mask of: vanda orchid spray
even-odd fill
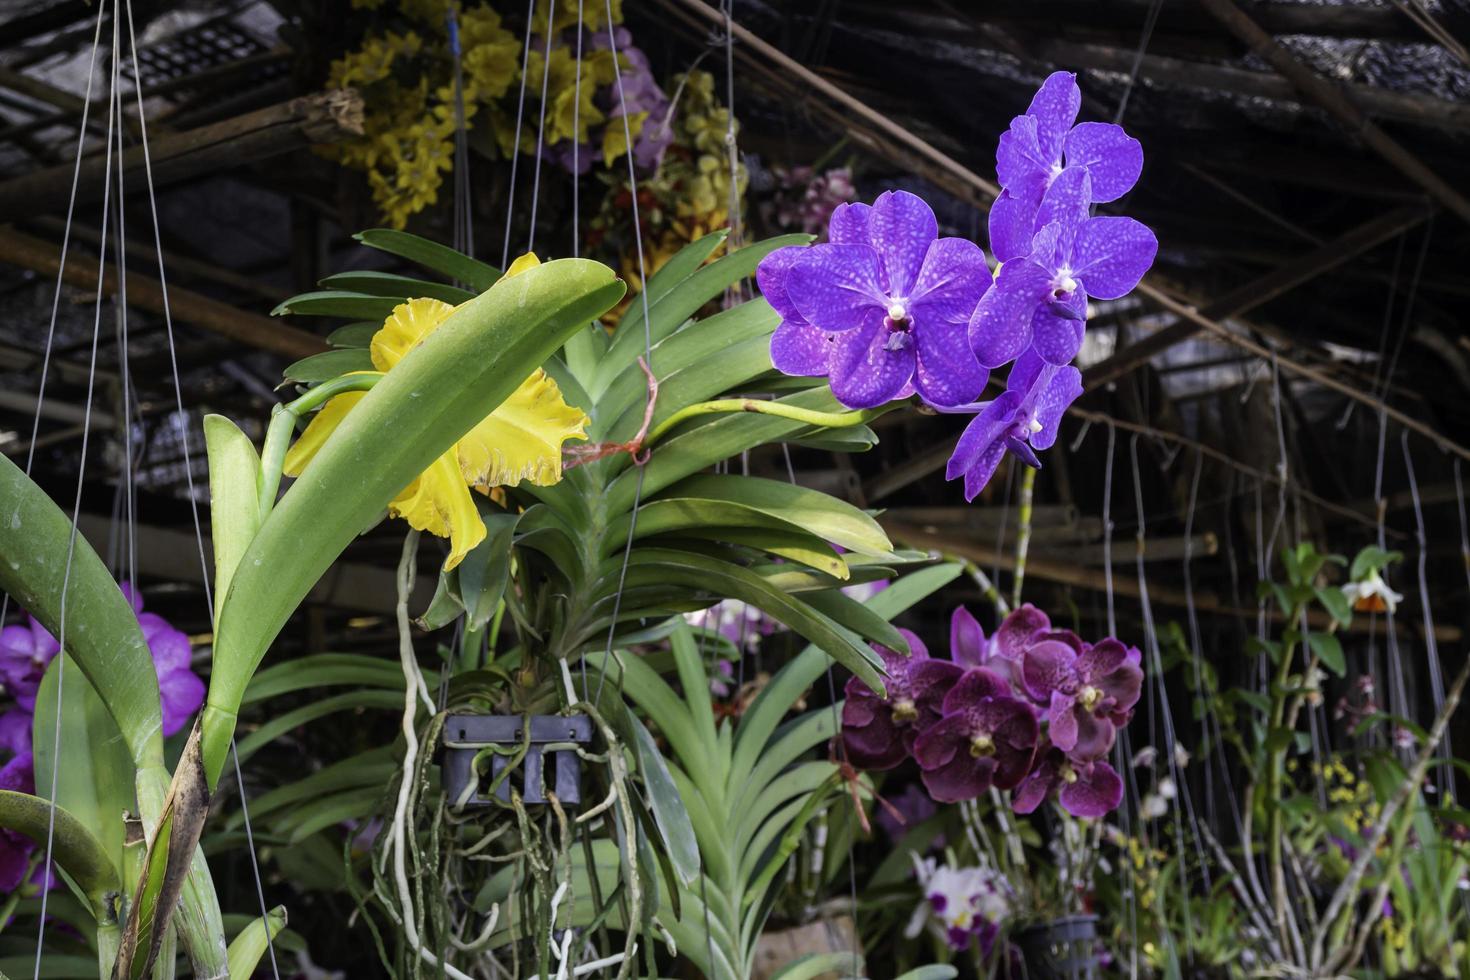
[[[762,291],[782,320],[772,339],[772,363],[785,374],[829,378],[834,398],[851,409],[868,409],[912,396],[936,411],[975,413],[947,465],[947,479],[963,478],[965,498],[972,501],[989,482],[1007,451],[1032,468],[1055,441],[1061,417],[1082,390],[1080,373],[1070,363],[1081,348],[1091,298],[1117,300],[1134,288],[1154,261],[1158,244],[1151,230],[1129,217],[1093,215],[1094,205],[1116,201],[1132,188],[1142,168],[1141,145],[1113,123],[1076,122],[1082,97],[1074,73],[1058,72],[1046,79],[1025,113],[1015,118],[999,143],[996,168],[1003,191],[990,213],[990,243],[999,267],[993,272],[980,246],[961,238],[942,236],[933,209],[919,197],[902,189],[883,193],[871,204],[841,204],[832,213],[824,243],[779,249],[763,260],[756,275]],[[982,401],[993,371],[1011,365],[1003,393]]]

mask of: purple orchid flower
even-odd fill
[[[192,649],[187,636],[156,614],[144,612],[142,597],[129,583],[124,582],[119,586],[133,608],[154,662],[161,702],[163,735],[171,736],[181,730],[202,704],[206,693],[205,683],[191,671]]]
[[[0,676],[15,702],[27,713],[34,712],[36,696],[46,669],[60,649],[58,641],[35,619],[27,615],[25,624],[6,627],[0,631]]]
[[[1039,732],[1038,720],[1032,707],[1010,695],[1010,686],[1004,678],[985,668],[971,668],[944,697],[943,717],[921,733],[914,743],[913,754],[922,771],[923,782],[935,800],[943,803],[975,798],[992,786],[1006,790],[1017,785],[1029,771]]]
[[[11,830],[0,830],[0,893],[7,894],[12,892],[24,882],[29,868],[29,858],[36,845],[30,837]],[[29,751],[17,753],[0,768],[0,789],[33,795],[35,791],[34,780],[33,758]]]
[[[997,176],[1004,190],[992,209],[989,222],[991,244],[998,261],[1005,262],[1027,254],[1036,223],[1036,215],[1046,191],[1067,170],[1086,171],[1093,185],[1089,203],[1114,202],[1134,186],[1141,172],[1143,157],[1141,145],[1116,125],[1091,122],[1074,125],[1082,101],[1074,73],[1056,71],[1043,82],[1026,113],[1013,119],[1007,132],[1000,137],[997,155]]]
[[[1025,654],[1022,675],[1027,692],[1046,706],[1050,742],[1074,761],[1087,761],[1102,757],[1112,746],[1116,734],[1115,719],[1124,718],[1140,697],[1143,675],[1139,665],[1129,662],[1128,651],[1118,640],[1110,638],[1092,646],[1084,645],[1079,649],[1059,639],[1045,639],[1032,645]]]
[[[828,243],[809,247],[792,261],[784,279],[785,294],[804,322],[817,330],[834,334],[827,361],[834,397],[851,408],[870,408],[898,397],[910,382],[926,402],[943,408],[971,403],[983,389],[988,376],[969,349],[964,324],[990,285],[990,272],[981,249],[972,242],[955,237],[939,238],[936,216],[923,199],[905,191],[892,191],[881,194],[870,208],[854,204],[836,210]],[[838,213],[850,226],[836,226]]]
[[[1050,629],[1050,622],[1045,613],[1028,603],[1012,611],[1002,620],[993,636],[987,638],[983,629],[973,615],[962,606],[955,607],[951,621],[951,659],[965,667],[984,667],[1006,679],[1014,691],[1022,691],[1021,666],[1025,649],[1034,635]]]
[[[1010,451],[1028,465],[1038,469],[1041,464],[1034,451],[1050,448],[1056,440],[1061,417],[1082,390],[1080,371],[1071,366],[1059,367],[1047,363],[1036,353],[1028,351],[1014,365],[1008,378],[1007,389],[974,418],[961,436],[947,466],[945,479],[952,480],[964,475],[965,500],[973,500],[990,480],[1006,452]]]
[[[1051,364],[1067,365],[1080,349],[1089,296],[1101,299],[1118,299],[1130,292],[1152,265],[1159,245],[1151,229],[1131,218],[1115,216],[1088,217],[1092,181],[1086,169],[1074,168],[1063,171],[1047,191],[1036,216],[1037,228],[1026,255],[1003,263],[993,287],[979,300],[969,324],[970,341],[981,364],[990,369],[1011,361],[1031,347]]]
[[[909,644],[911,653],[908,657],[875,643],[873,647],[883,660],[888,677],[886,698],[880,698],[856,678],[850,678],[845,687],[846,698],[842,715],[842,736],[849,760],[857,767],[870,770],[890,769],[900,764],[912,750],[919,732],[938,721],[947,694],[964,672],[959,666],[945,661],[930,659],[922,641],[908,630],[899,630]]]
[[[1094,819],[1103,816],[1115,809],[1121,803],[1123,792],[1122,780],[1109,764],[1100,760],[1084,763],[1073,762],[1061,749],[1054,746],[1045,751],[1040,762],[1019,786],[1012,797],[1012,809],[1019,814],[1031,814],[1055,792],[1063,808],[1074,817]]]

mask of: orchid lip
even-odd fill
[[[1077,699],[1084,709],[1088,711],[1095,709],[1103,697],[1103,692],[1094,686],[1089,685],[1084,687],[1079,693]]]
[[[1075,783],[1080,779],[1079,775],[1073,767],[1067,763],[1063,763],[1059,770],[1059,774],[1062,781],[1070,785]]]
[[[895,722],[905,723],[915,721],[918,717],[918,712],[913,700],[905,699],[895,703],[892,710],[892,717]]]
[[[996,751],[996,746],[992,737],[987,732],[972,737],[970,744],[970,755],[975,758],[983,758],[993,756]]]

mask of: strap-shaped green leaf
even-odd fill
[[[284,300],[271,311],[271,316],[292,315],[325,316],[382,322],[391,314],[394,307],[401,304],[403,300],[396,298],[375,296],[346,290],[309,291]]]
[[[353,236],[362,244],[392,254],[451,279],[463,282],[473,290],[480,292],[487,290],[501,277],[501,272],[494,267],[469,257],[449,247],[407,232],[391,229],[369,229]]]
[[[347,545],[380,513],[390,500],[503,401],[580,326],[613,305],[625,288],[605,266],[587,260],[563,259],[504,280],[455,311],[360,400],[268,516],[237,569],[219,616],[209,697],[203,714],[205,773],[213,786],[223,767],[241,696],[264,652],[305,595]]]
[[[382,322],[369,320],[350,323],[334,329],[326,338],[328,345],[337,348],[368,348],[374,335],[382,328]]]
[[[257,966],[267,950],[269,944],[286,925],[287,918],[285,906],[276,906],[267,917],[252,920],[229,945],[227,953],[228,973],[230,980],[249,980],[253,977]]]
[[[333,379],[350,372],[375,370],[370,354],[365,348],[345,347],[327,351],[296,361],[283,370],[282,375],[285,380],[305,384],[316,384]]]
[[[668,495],[739,503],[797,526],[815,536],[861,554],[882,558],[892,554],[892,544],[878,523],[858,508],[822,492],[784,481],[736,475],[717,475],[710,474],[690,477],[669,488]]]
[[[378,271],[355,270],[335,274],[321,280],[318,284],[327,289],[364,293],[369,295],[394,298],[400,301],[423,297],[434,298],[455,306],[474,298],[477,293],[446,284]]]
[[[82,822],[59,805],[55,810],[55,822],[52,849],[53,858],[79,886],[92,904],[94,913],[100,918],[106,915],[108,907],[107,896],[121,888],[118,873],[104,847]],[[0,828],[20,833],[44,845],[50,831],[52,808],[48,801],[29,794],[0,790]]]
[[[71,520],[8,457],[0,456],[0,588],[56,636],[62,635],[63,582],[66,586],[66,646],[118,725],[133,761],[139,768],[162,767],[161,708],[152,657],[133,610],[88,542],[73,531]]]

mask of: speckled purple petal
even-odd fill
[[[1111,721],[1104,717],[1099,717],[1087,711],[1078,703],[1070,714],[1075,728],[1075,737],[1070,749],[1053,735],[1053,742],[1065,750],[1074,762],[1089,762],[1103,757],[1112,749],[1116,736],[1116,730]]]
[[[937,319],[955,323],[968,323],[981,297],[991,285],[991,274],[982,249],[971,241],[954,237],[936,239],[926,252],[920,271],[908,298],[908,311],[921,322],[931,322]]]
[[[1118,640],[1108,638],[1093,646],[1079,658],[1079,668],[1093,685],[1099,688],[1113,702],[1112,711],[1126,711],[1136,704],[1141,694],[1143,674],[1139,665],[1129,659],[1129,652]]]
[[[1043,359],[1052,365],[1065,365],[1072,361],[1080,349],[1085,331],[1085,321],[1073,318],[1061,317],[1044,305],[1037,308],[1032,320],[1032,349]]]
[[[1027,349],[1031,342],[1031,321],[1034,311],[1047,295],[1051,276],[1050,272],[1028,259],[1017,259],[1003,264],[994,284],[980,299],[969,324],[969,341],[980,364],[987,368],[997,368],[1013,360]]]
[[[15,755],[31,752],[32,734],[33,719],[31,714],[17,707],[13,706],[0,717],[0,747]]]
[[[990,247],[997,261],[1004,262],[1028,255],[1031,251],[1040,199],[1041,177],[1031,178],[1003,191],[992,206],[988,220]]]
[[[850,677],[844,688],[845,697],[843,713],[843,724],[861,727],[870,724],[878,714],[886,709],[886,698],[881,698],[870,689],[859,678]]]
[[[1083,392],[1081,372],[1073,366],[1058,368],[1034,403],[1035,419],[1042,427],[1031,435],[1030,444],[1039,451],[1048,449],[1055,443],[1059,430],[1060,420],[1068,408]]]
[[[936,802],[953,803],[977,798],[988,790],[993,784],[995,761],[991,758],[971,758],[966,751],[961,751],[947,764],[921,772],[921,778],[927,791]]]
[[[963,675],[947,694],[943,704],[943,711],[946,715],[973,709],[987,699],[1010,697],[1011,691],[1009,683],[997,673],[984,667],[974,667],[965,671]]]
[[[1084,285],[1092,296],[1108,300],[1120,298],[1132,290],[1152,265],[1157,254],[1158,244],[1154,233],[1142,223],[1127,217],[1103,216],[1089,219],[1079,228],[1074,248],[1076,263],[1074,274]]]
[[[905,191],[890,191],[880,195],[874,203],[869,220],[869,238],[878,253],[887,294],[894,297],[908,297],[917,281],[926,255],[938,234],[937,219],[928,204],[916,195]]]
[[[1081,106],[1081,93],[1074,73],[1059,71],[1049,76],[1042,84],[1033,98],[1026,114],[1037,119],[1037,136],[1041,149],[1048,160],[1057,160],[1061,155],[1066,134],[1072,129]]]
[[[1127,661],[1127,652],[1122,643],[1114,639],[1109,638],[1085,648],[1077,658],[1075,664],[1077,672],[1091,683],[1123,666]]]
[[[858,244],[829,244],[811,246],[794,262],[785,279],[787,295],[801,316],[812,325],[827,331],[847,331],[861,326],[871,310],[886,310],[886,303],[878,286],[879,260],[877,251],[870,246]]]
[[[913,378],[916,356],[913,346],[890,350],[886,346],[889,332],[882,322],[882,310],[874,310],[867,318],[867,325],[836,335],[829,363],[832,392],[837,399],[848,407],[857,409],[874,407],[894,399],[902,388]]]
[[[1048,737],[1055,746],[1065,752],[1072,752],[1076,746],[1079,735],[1078,729],[1080,712],[1073,697],[1060,691],[1053,691],[1050,695],[1046,714],[1048,719]]]
[[[1065,644],[1054,641],[1043,641],[1028,645],[1022,657],[1022,679],[1027,693],[1042,703],[1046,703],[1054,690],[1070,694],[1075,690],[1077,679],[1076,663],[1078,655]]]
[[[1091,178],[1093,203],[1113,202],[1133,188],[1141,172],[1144,156],[1139,141],[1127,135],[1121,127],[1109,123],[1085,122],[1075,126],[1065,138],[1064,149],[1067,166],[1079,166],[1087,169]]]
[[[784,321],[806,322],[789,298],[786,289],[787,277],[793,264],[808,251],[808,246],[787,246],[771,252],[759,263],[756,273],[757,284],[763,296]]]
[[[188,669],[171,671],[159,677],[163,730],[164,736],[171,736],[187,725],[191,715],[202,705],[206,691],[203,681]]]
[[[915,743],[913,751],[915,760],[921,769],[936,769],[950,763],[957,754],[968,755],[969,726],[962,714],[944,716],[921,733]]]
[[[943,714],[943,703],[949,692],[963,676],[964,669],[955,664],[939,660],[928,660],[915,667],[910,676],[910,688],[917,716],[912,722],[904,727],[902,733],[906,750],[911,752],[917,736],[939,720]]]
[[[1037,118],[1029,115],[1022,115],[1013,118],[1006,132],[1001,134],[997,147],[997,180],[1003,188],[1014,188],[1034,179],[1045,179],[1054,163],[1059,161],[1058,156],[1047,156],[1040,143]]]
[[[1059,795],[1060,803],[1067,812],[1079,818],[1089,819],[1101,817],[1117,808],[1122,801],[1123,789],[1122,782],[1115,770],[1106,763],[1100,761],[1092,764],[1090,771],[1080,775],[1075,782],[1064,784]]]
[[[1032,639],[1038,632],[1049,630],[1051,625],[1046,613],[1028,602],[1006,616],[999,625],[994,638],[997,654],[1006,659],[1021,662]]]
[[[845,709],[842,737],[848,760],[856,767],[866,770],[883,770],[892,768],[903,762],[906,756],[905,743],[889,712],[878,714],[869,723],[861,725],[849,723]]]
[[[834,210],[830,219],[828,231],[828,241],[834,243],[846,243],[871,244],[869,233],[869,220],[872,208],[864,203],[855,202],[838,205]]]
[[[35,793],[33,758],[30,752],[22,752],[15,755],[0,767],[0,790],[24,793]]]
[[[1058,760],[1061,754],[1054,752],[1047,752],[1041,762],[1035,766],[1014,791],[1011,802],[1012,809],[1019,814],[1028,814],[1033,812],[1048,799],[1060,781]]]
[[[1006,454],[1007,446],[1004,441],[998,441],[986,449],[973,466],[964,473],[964,496],[967,503],[972,501],[986,488]]]
[[[1009,391],[1000,395],[973,418],[960,437],[946,467],[946,479],[952,480],[965,473],[977,464],[983,454],[999,441],[1004,431],[1011,423],[1022,400],[1019,394]]]
[[[917,393],[928,404],[944,407],[970,404],[982,393],[990,373],[979,364],[969,342],[967,325],[963,322],[928,320],[915,323],[912,333],[915,344],[916,362],[914,380]]]
[[[962,605],[956,607],[952,614],[950,636],[950,657],[952,661],[966,667],[978,667],[984,664],[987,652],[986,638],[983,629],[973,615]]]
[[[1043,227],[1054,222],[1059,225],[1063,238],[1068,237],[1068,230],[1076,227],[1087,219],[1092,192],[1089,173],[1083,168],[1069,166],[1058,175],[1047,188],[1041,200],[1036,219],[1037,228]]]
[[[771,356],[774,367],[785,374],[796,376],[826,376],[829,369],[829,358],[836,335],[811,326],[803,321],[786,320],[781,323],[772,335]]]

